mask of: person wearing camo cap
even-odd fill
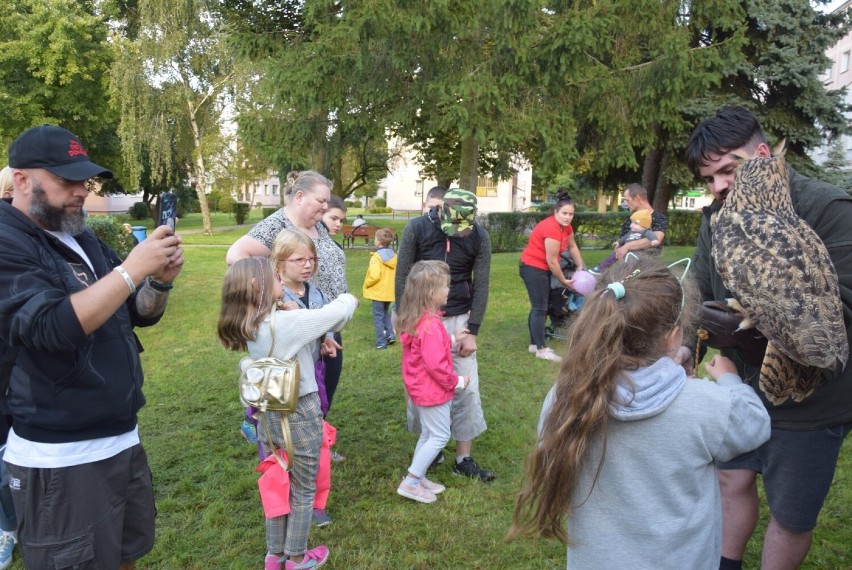
[[[451,280],[447,304],[443,308],[443,322],[448,334],[459,339],[453,346],[453,360],[455,372],[461,376],[470,376],[468,389],[456,391],[451,410],[452,437],[456,442],[456,455],[453,469],[455,473],[488,482],[493,481],[496,475],[493,471],[480,468],[471,455],[473,440],[487,429],[480,398],[477,359],[477,338],[487,304],[491,256],[491,242],[487,231],[475,221],[477,198],[472,192],[454,187],[445,193],[442,206],[435,206],[422,216],[413,219],[405,228],[397,256],[397,267],[395,287],[397,303],[401,299],[407,277],[414,263],[423,260],[442,260],[450,266]],[[419,419],[409,402],[407,430],[417,435],[420,431]],[[432,465],[443,463],[443,454],[439,454]]]

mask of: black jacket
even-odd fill
[[[422,260],[439,260],[447,262],[450,268],[451,280],[447,304],[443,309],[446,316],[455,316],[470,312],[468,328],[472,334],[477,334],[486,309],[490,276],[491,244],[489,235],[480,225],[474,224],[472,232],[463,237],[448,237],[441,229],[436,207],[429,212],[411,220],[404,231],[397,257],[395,292],[396,304],[400,303],[406,280],[413,264]]]
[[[89,230],[76,238],[95,268],[94,274],[80,256],[49,233],[45,232],[22,213],[8,204],[0,203],[0,343],[5,351],[10,347],[18,347],[5,403],[18,435],[32,441],[53,443],[72,442],[122,434],[135,428],[137,412],[145,402],[142,392],[143,375],[139,355],[141,349],[132,326],[149,326],[160,320],[142,318],[135,310],[135,295],[131,296],[103,325],[90,335],[85,334],[71,305],[70,296],[106,275],[122,262],[115,253]]]

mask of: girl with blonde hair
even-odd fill
[[[406,281],[396,325],[402,346],[402,373],[406,391],[420,418],[421,431],[408,472],[396,491],[399,495],[423,503],[432,503],[445,487],[426,478],[425,473],[431,462],[449,441],[451,425],[450,410],[455,391],[466,389],[469,377],[456,375],[453,368],[452,347],[454,340],[448,335],[440,316],[440,308],[446,304],[450,280],[449,266],[444,261],[430,260],[414,263]]]

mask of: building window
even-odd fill
[[[272,186],[272,195],[277,195],[278,193],[278,185],[274,184]]]
[[[478,177],[476,192],[475,193],[477,197],[497,197],[497,181],[493,179],[484,177]]]
[[[840,73],[847,72],[849,70],[850,60],[850,51],[842,52],[840,63]]]
[[[269,195],[269,186],[268,184],[264,184],[264,195]]]
[[[419,197],[419,196],[423,196],[424,185],[424,181],[422,180],[417,180],[416,179],[415,184],[414,196]]]

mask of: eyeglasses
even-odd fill
[[[299,257],[301,258],[287,259],[286,262],[301,266],[305,266],[309,264],[317,264],[319,258],[315,257]]]

